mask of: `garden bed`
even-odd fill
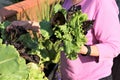
[[[15,13],[14,12],[7,14],[9,13],[5,13],[8,15],[3,14],[2,17],[3,22],[0,25],[0,43],[1,47],[0,49],[1,53],[1,58],[4,57],[4,58],[0,60],[1,64],[0,69],[4,66],[3,72],[2,70],[0,73],[0,80],[7,80],[8,78],[7,76],[9,75],[13,75],[9,77],[9,80],[13,80],[13,76],[16,80],[22,80],[24,78],[26,80],[35,80],[31,78],[35,78],[39,80],[47,80],[46,77],[48,77],[51,72],[56,64],[54,63],[51,64],[51,61],[50,62],[48,61],[53,59],[48,59],[51,58],[47,56],[49,56],[49,54],[45,55],[43,51],[41,54],[43,55],[40,55],[40,49],[41,51],[40,43],[38,37],[36,37],[36,33],[34,33],[34,31],[30,30],[30,32],[33,32],[32,34],[30,33],[29,34],[29,29],[26,30],[24,26],[24,29],[23,26],[17,26],[13,28],[7,32],[7,31],[6,27],[11,24],[10,23],[9,21],[7,24],[6,20],[11,21],[18,20],[16,14],[18,15],[17,9],[16,12],[14,6],[23,6],[21,5],[17,5],[19,4],[24,2],[25,1],[17,3],[16,4],[5,7],[3,9],[5,8],[6,10],[11,11],[15,11]],[[12,65],[17,65],[15,66],[6,66],[11,64]],[[7,69],[11,69],[10,71],[6,71]],[[54,58],[56,57],[52,56],[50,57]],[[28,76],[29,74],[29,78],[25,78]],[[44,61],[46,62],[44,66]],[[30,8],[25,7],[28,9]],[[14,17],[15,15],[15,18],[11,18]],[[33,35],[33,37],[30,36]],[[51,51],[47,52],[50,53],[50,52]],[[38,52],[39,56],[37,54]],[[6,62],[3,61],[6,60]],[[18,70],[16,69],[19,68]],[[15,74],[12,73],[14,72]],[[19,75],[22,74],[24,75]],[[17,77],[19,76],[20,78]],[[22,20],[21,18],[20,20]],[[27,41],[27,45],[26,43]],[[9,52],[6,52],[7,51]],[[46,67],[47,66],[49,67]]]
[[[33,79],[40,80],[53,80],[54,75],[56,70],[58,69],[58,65],[60,60],[60,53],[63,52],[65,53],[66,57],[72,60],[76,59],[78,56],[77,54],[80,50],[81,46],[85,44],[86,42],[86,38],[85,36],[87,32],[92,26],[94,20],[87,20],[87,15],[81,12],[81,6],[71,6],[71,8],[67,11],[63,8],[60,2],[57,2],[51,6],[49,2],[48,2],[44,6],[44,1],[40,1],[40,5],[38,4],[39,2],[36,3],[37,7],[37,9],[39,9],[41,17],[41,22],[40,20],[39,25],[40,27],[33,25],[33,22],[24,21],[15,21],[13,22],[17,22],[16,25],[10,22],[6,22],[5,20],[29,20],[35,21],[35,18],[32,20],[30,16],[29,16],[33,8],[34,7],[29,4],[33,2],[31,1],[23,4],[24,1],[21,2],[17,3],[8,7],[4,7],[3,9],[10,11],[15,11],[15,13],[13,12],[8,18],[8,15],[4,16],[2,14],[2,18],[3,22],[0,25],[0,46],[1,44],[0,51],[1,51],[0,55],[0,66],[1,64],[0,69],[3,71],[0,71],[0,80],[13,80],[13,78],[17,80],[35,80]],[[19,19],[20,13],[24,13],[24,16],[23,16]],[[21,24],[25,22],[26,23],[27,22],[27,25],[18,25]],[[33,13],[37,16],[36,21],[38,20],[37,14]],[[13,16],[15,16],[15,19],[12,19]],[[28,15],[27,10],[30,12]],[[5,68],[2,70],[3,66]],[[6,65],[10,65],[9,67]],[[34,10],[36,9],[35,7]]]

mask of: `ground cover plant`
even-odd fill
[[[48,80],[48,77],[51,71],[50,70],[50,64],[55,64],[55,65],[59,63],[60,55],[61,52],[64,52],[67,58],[73,60],[77,58],[77,53],[79,53],[81,46],[85,44],[87,41],[86,37],[84,36],[86,35],[88,30],[91,28],[94,21],[92,20],[88,20],[87,15],[83,13],[82,14],[81,7],[79,6],[73,5],[68,11],[63,8],[59,3],[56,3],[52,9],[47,9],[45,10],[49,10],[47,16],[44,15],[42,20],[40,22],[40,34],[31,29],[25,29],[24,27],[20,26],[6,30],[7,26],[11,23],[9,22],[4,22],[0,24],[0,71],[0,80]]]

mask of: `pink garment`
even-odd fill
[[[99,53],[99,57],[86,56],[82,56],[80,53],[79,56],[76,60],[70,60],[65,57],[64,53],[62,53],[61,58],[61,73],[63,80],[98,80],[102,78],[110,75],[111,73],[111,68],[113,64],[113,58],[119,54],[120,52],[120,26],[118,16],[118,8],[116,4],[115,0],[83,0],[79,5],[83,6],[82,7],[82,10],[83,12],[88,14],[89,20],[95,20],[94,27],[90,30],[89,31],[86,36],[88,40],[87,44],[90,45],[96,45],[98,49]],[[64,4],[63,5],[66,9],[70,8],[71,4],[71,0],[66,0]]]

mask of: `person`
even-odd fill
[[[112,74],[113,80],[120,80],[120,75],[119,77],[120,71],[120,53],[118,56],[113,59]],[[119,12],[120,10],[120,0],[116,0],[117,6],[118,4]],[[120,19],[120,12],[119,14],[119,21]]]
[[[61,54],[61,63],[60,68],[61,66],[61,72],[62,80],[112,80],[111,70],[113,63],[113,58],[117,56],[120,52],[120,35],[118,35],[120,31],[120,26],[118,16],[119,11],[117,6],[115,0],[77,0],[65,0],[63,6],[64,8],[68,10],[72,5],[81,5],[82,11],[88,15],[88,19],[91,20],[95,20],[92,30],[91,28],[86,35],[86,37],[88,40],[87,44],[86,42],[87,48],[86,46],[82,46],[82,47],[79,54],[78,52],[78,58],[75,60],[71,60],[67,59],[64,53]],[[84,56],[80,54],[87,54],[87,56]]]
[[[61,75],[62,80],[112,80],[111,70],[113,63],[113,58],[117,56],[120,52],[120,36],[119,34],[120,30],[120,26],[118,16],[119,11],[117,6],[115,0],[76,0],[65,0],[63,4],[63,7],[67,10],[73,5],[81,5],[82,12],[86,13],[88,15],[88,19],[91,20],[95,20],[94,25],[93,23],[93,28],[90,29],[86,35],[87,40],[88,40],[86,44],[88,46],[85,46],[83,45],[78,54],[78,58],[74,60],[67,59],[64,53],[65,52],[61,53],[60,67]],[[20,26],[21,21],[18,21],[19,24],[15,25],[14,24],[18,22],[13,22],[15,23],[9,26],[18,26]],[[30,22],[28,22],[23,25],[24,27],[27,23],[27,27],[28,25],[29,27],[28,23],[32,23]],[[40,25],[36,23],[35,25],[38,26]],[[34,29],[32,26],[30,29]],[[11,27],[7,28],[9,29]],[[24,23],[23,21],[22,23]]]

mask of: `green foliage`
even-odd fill
[[[2,23],[0,23],[0,38],[5,39],[3,40],[7,39],[5,32],[6,27],[11,24],[9,23],[11,22],[5,21]]]
[[[53,12],[56,13],[64,8],[60,5],[59,4],[58,2],[54,7],[53,10],[54,8]]]
[[[31,63],[33,62],[26,64],[25,62],[25,58],[24,60],[21,56],[20,58],[18,51],[16,49],[13,45],[10,45],[2,44],[2,39],[0,39],[0,56],[1,54],[0,59],[0,80],[48,80],[43,71],[44,65],[42,64],[41,66],[40,64],[38,65],[34,63]]]
[[[33,36],[32,38],[30,33],[21,34],[20,37],[17,37],[15,32],[15,41],[13,38],[12,42],[17,42],[15,43],[21,42],[22,45],[24,45],[23,50],[24,48],[23,53],[32,54],[30,55],[34,54],[38,55],[40,58],[40,60],[38,64],[31,62],[27,64],[25,63],[25,59],[21,58],[19,55],[19,50],[15,50],[17,49],[12,45],[6,44],[2,44],[6,42],[4,41],[9,41],[9,38],[6,36],[14,36],[14,34],[12,35],[6,35],[5,30],[6,32],[6,26],[7,26],[11,23],[5,22],[1,24],[0,25],[0,56],[0,80],[41,80],[48,80],[45,76],[45,75],[44,71],[43,71],[47,64],[45,63],[59,63],[61,50],[62,51],[65,53],[66,57],[72,60],[76,59],[81,48],[81,46],[85,44],[86,42],[86,38],[84,34],[83,34],[84,32],[82,28],[83,22],[87,20],[87,15],[82,13],[81,11],[76,11],[78,12],[73,13],[72,17],[62,25],[57,24],[53,26],[52,24],[51,26],[51,20],[50,18],[56,13],[60,11],[64,14],[65,19],[67,19],[67,12],[60,4],[56,4],[52,10],[44,15],[43,14],[43,19],[40,23],[40,26],[41,34],[39,38],[36,33],[33,32],[32,35]],[[46,10],[50,11],[49,7],[48,9],[47,7]],[[49,14],[51,15],[46,15]],[[28,51],[26,50],[29,49]],[[45,13],[44,11],[43,13]],[[53,38],[54,37],[56,38]],[[25,50],[27,51],[24,51]]]
[[[27,80],[48,80],[43,71],[42,70],[44,69],[40,69],[42,68],[37,65],[38,64],[33,63],[29,63],[27,64],[29,71],[29,78],[28,76]]]
[[[77,53],[79,53],[82,45],[84,45],[86,42],[86,38],[84,34],[84,32],[82,28],[83,21],[86,21],[87,19],[87,15],[82,13],[81,11],[78,11],[74,13],[69,21],[65,21],[67,22],[63,25],[56,25],[53,27],[52,27],[49,25],[46,26],[44,22],[45,21],[41,21],[40,23],[42,36],[44,36],[44,38],[46,38],[50,40],[50,38],[53,34],[54,35],[59,39],[55,41],[59,46],[55,46],[58,47],[56,48],[60,50],[56,51],[56,54],[62,52],[60,51],[64,51],[66,55],[66,57],[72,60],[76,59],[78,55]],[[54,12],[57,13],[59,11],[61,11],[64,15],[65,19],[66,18],[67,12],[63,7],[62,9],[62,6],[58,4],[56,4],[54,8]],[[52,33],[51,35],[47,35],[51,33]],[[54,45],[54,43],[50,44],[53,45]],[[47,47],[45,44],[44,47]],[[46,19],[46,23],[48,23],[47,21]],[[61,46],[59,45],[64,44]],[[59,42],[59,43],[56,42],[60,41]],[[47,42],[43,43],[46,44],[46,43]],[[55,48],[54,46],[53,49]],[[41,25],[42,24],[44,25]],[[48,36],[45,36],[46,35]],[[50,51],[49,52],[50,54]]]
[[[50,61],[42,56],[44,55],[40,55],[40,52],[38,40],[35,33],[34,35],[33,33],[34,37],[34,38],[31,37],[29,33],[24,34],[14,40],[14,42],[24,42],[22,43],[26,46],[23,48],[29,48],[32,50],[28,53],[33,54],[33,53],[39,55],[41,60],[39,61],[41,61],[39,65],[36,64],[32,62],[29,64],[26,64],[25,59],[21,57],[20,56],[18,51],[14,46],[7,43],[8,44],[3,44],[4,42],[2,41],[5,41],[9,39],[6,35],[5,33],[6,31],[6,26],[10,25],[7,23],[9,22],[4,22],[0,24],[0,31],[1,29],[0,36],[1,34],[0,43],[0,56],[1,54],[0,59],[0,80],[47,80],[47,78],[45,78],[45,75],[43,69],[44,69],[44,65],[43,63],[47,61]],[[32,65],[30,68],[30,64],[34,64],[35,66],[39,68],[41,67],[43,68],[39,69],[34,70]]]
[[[8,45],[0,43],[0,56],[1,54],[0,59],[0,80],[22,80],[26,79],[28,75],[27,76],[28,73],[26,64],[24,59],[20,57],[18,51],[13,47],[15,46],[9,45]],[[0,39],[1,42],[3,40],[1,39]]]
[[[36,38],[31,38],[30,34],[28,33],[26,34],[24,34],[20,36],[17,40],[17,41],[24,42],[22,43],[26,46],[25,47],[32,49],[36,49],[38,47],[38,43]]]
[[[50,37],[53,33],[52,28],[50,24],[50,22],[44,20],[40,22],[41,29],[40,30],[44,38],[49,39]]]

